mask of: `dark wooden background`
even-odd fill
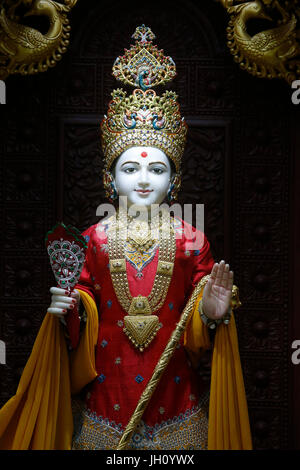
[[[54,283],[44,246],[44,235],[59,220],[72,224],[81,230],[96,222],[96,208],[105,200],[101,180],[102,159],[99,136],[99,122],[106,111],[111,91],[121,86],[110,74],[114,59],[132,43],[131,36],[137,25],[144,23],[150,26],[157,37],[155,43],[176,61],[178,76],[170,88],[178,92],[182,112],[190,127],[184,161],[182,203],[205,203],[205,230],[217,260],[224,258],[232,265],[243,304],[237,315],[240,348],[255,449],[300,449],[300,367],[291,364],[291,341],[300,338],[299,266],[294,262],[299,251],[300,229],[299,223],[300,143],[299,109],[291,103],[291,89],[285,82],[255,79],[239,69],[227,49],[225,34],[228,18],[222,6],[211,0],[170,2],[153,0],[146,6],[141,2],[81,0],[71,14],[72,34],[71,48],[56,68],[35,77],[12,77],[7,80],[7,106],[1,106],[0,138],[1,166],[1,229],[0,338],[7,345],[7,365],[0,365],[0,400],[2,405],[15,393],[18,382],[50,300],[49,287]]]

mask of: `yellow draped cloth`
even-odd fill
[[[46,315],[34,344],[33,349],[22,375],[16,393],[0,410],[0,450],[70,450],[72,445],[73,421],[71,402],[71,395],[77,393],[97,376],[95,365],[95,348],[98,336],[98,313],[95,303],[89,295],[80,290],[81,297],[87,314],[87,322],[77,349],[68,355],[64,334],[59,321],[52,313]],[[229,325],[219,324],[215,337],[212,362],[208,438],[208,449],[219,450],[236,450],[252,448],[247,406],[239,353],[235,323],[232,315]],[[210,347],[210,342],[207,327],[203,325],[198,312],[199,297],[184,336],[184,343],[192,359],[196,361],[199,354]]]

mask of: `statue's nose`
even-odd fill
[[[147,169],[146,168],[142,168],[140,173],[140,177],[138,183],[141,186],[145,186],[149,185],[149,181]]]

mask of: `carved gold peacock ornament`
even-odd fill
[[[284,7],[280,5],[277,0],[257,0],[246,2],[227,0],[219,0],[227,10],[230,15],[230,19],[227,30],[228,46],[236,62],[246,71],[255,76],[263,78],[284,78],[289,84],[300,75],[300,48],[298,40],[300,35],[300,31],[297,27],[297,23],[300,18],[300,12],[298,0],[293,0],[289,2],[284,2]],[[250,20],[259,25],[259,21],[265,20],[266,27],[269,28],[251,35],[248,30]]]
[[[69,22],[67,15],[76,4],[78,0],[64,0],[64,4],[49,0],[21,0],[13,2],[10,0],[5,0],[0,8],[0,79],[4,79],[11,74],[17,74],[28,75],[46,71],[50,67],[54,67],[66,51],[69,44],[70,30]],[[44,35],[38,29],[21,23],[26,17],[43,16],[48,20],[48,29]],[[30,9],[20,16],[18,13],[18,8],[24,9],[26,7]]]

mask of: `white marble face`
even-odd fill
[[[116,188],[119,196],[127,196],[127,204],[129,208],[132,204],[149,207],[153,204],[161,204],[165,198],[171,183],[171,166],[168,158],[162,150],[152,147],[144,147],[140,146],[128,149],[120,155],[117,161],[114,172]]]

